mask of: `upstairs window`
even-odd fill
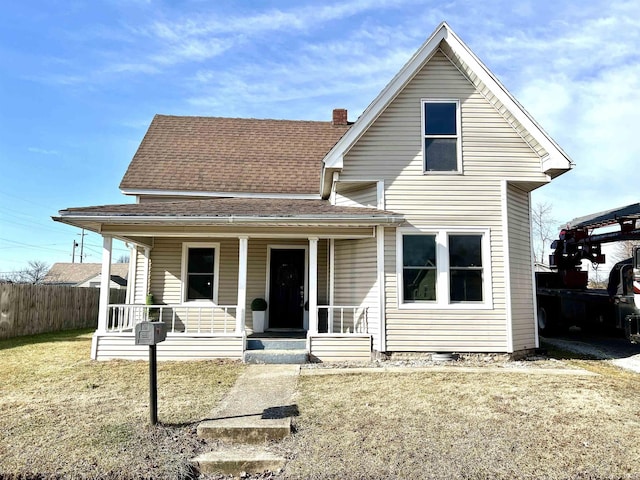
[[[423,100],[422,104],[423,116],[423,133],[424,173],[444,173],[457,172],[461,171],[460,139],[459,102],[450,100]]]

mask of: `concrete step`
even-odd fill
[[[304,349],[280,350],[246,350],[244,353],[244,363],[261,364],[306,364],[309,360],[309,356],[306,348]]]
[[[250,474],[262,473],[266,470],[275,472],[283,467],[285,463],[285,458],[267,450],[263,447],[247,446],[221,446],[214,452],[204,453],[191,460],[192,465],[202,474],[219,474],[240,476],[242,472],[246,472]]]
[[[306,339],[297,339],[275,338],[247,338],[247,350],[301,350],[306,349]]]
[[[291,431],[291,418],[263,418],[260,416],[245,415],[234,418],[223,418],[204,421],[199,424],[197,428],[197,437],[207,440],[214,440],[238,444],[246,444],[257,445],[266,443],[272,441],[278,441],[283,439],[290,435]]]

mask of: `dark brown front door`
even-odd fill
[[[272,249],[270,261],[269,323],[269,328],[278,328],[299,329],[303,328],[305,269],[305,249]]]

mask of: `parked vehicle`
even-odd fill
[[[575,219],[568,223],[552,246],[553,252],[550,257],[551,272],[536,272],[538,330],[541,335],[548,336],[559,333],[574,325],[584,330],[606,329],[622,331],[632,341],[637,341],[640,337],[640,286],[640,248],[634,252],[634,257],[617,263],[610,272],[606,289],[588,289],[588,272],[582,269],[582,260],[588,260],[596,264],[603,264],[606,260],[601,250],[602,244],[627,240],[640,240],[640,203]],[[605,233],[593,234],[595,230],[604,227],[615,228]]]

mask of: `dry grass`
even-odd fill
[[[297,420],[299,431],[283,448],[292,458],[285,471],[287,478],[358,479],[434,478],[441,479],[567,479],[640,478],[640,445],[637,438],[640,427],[640,375],[627,373],[601,362],[569,360],[576,365],[598,371],[599,376],[532,375],[505,371],[497,373],[475,373],[449,372],[349,374],[337,376],[304,376],[300,378],[298,403],[301,415]]]
[[[149,427],[148,362],[96,362],[89,360],[91,334],[85,331],[25,337],[0,342],[0,475],[82,478],[182,478],[190,473],[188,461],[200,445],[194,433],[198,421],[206,417],[244,368],[241,364],[227,362],[158,362],[158,403],[160,426]]]

